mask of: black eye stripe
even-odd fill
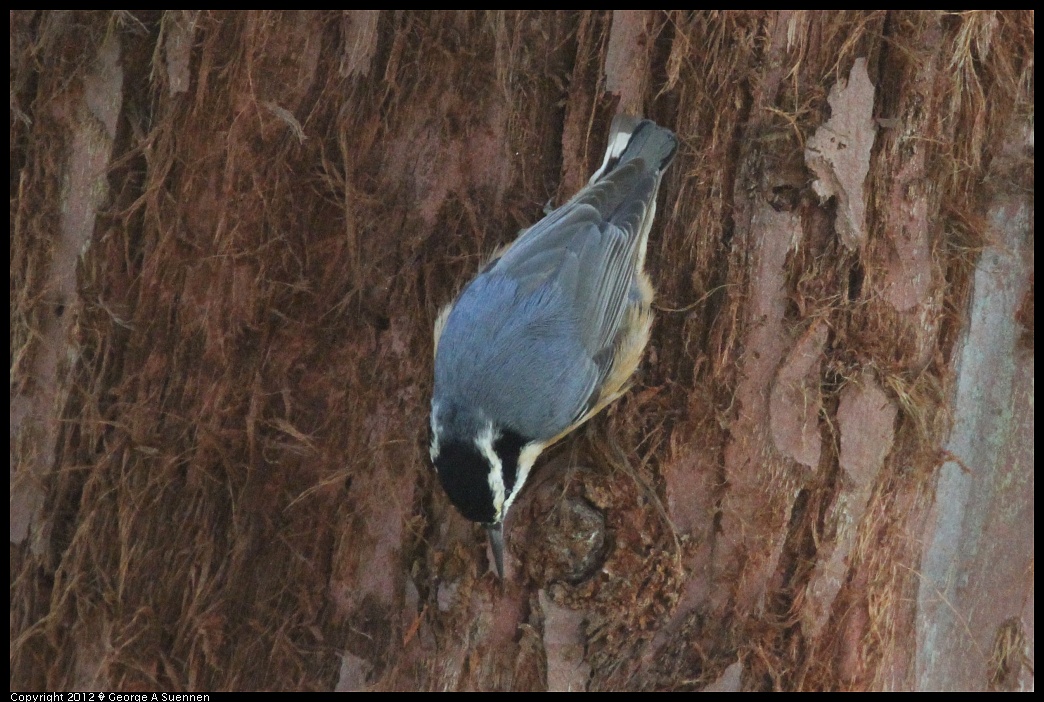
[[[506,496],[513,492],[518,475],[518,461],[522,449],[528,442],[524,437],[510,430],[503,430],[493,443],[493,450],[501,460],[503,472],[503,479]]]

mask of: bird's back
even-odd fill
[[[548,440],[575,423],[587,410],[610,369],[614,347],[640,270],[660,177],[675,153],[675,135],[649,121],[635,123],[617,120],[603,166],[579,194],[527,230],[462,291],[447,319],[437,344],[434,404],[472,408],[532,440]]]

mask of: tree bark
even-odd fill
[[[1033,14],[1029,12],[235,12],[18,12],[11,13],[11,686],[13,690],[490,689],[1033,689]],[[575,193],[598,165],[615,112],[637,112],[675,130],[682,146],[663,183],[647,261],[658,294],[653,338],[632,391],[542,460],[507,521],[508,579],[494,578],[483,533],[450,507],[426,458],[434,317],[492,251]]]

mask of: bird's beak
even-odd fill
[[[489,543],[493,553],[496,570],[499,578],[504,580],[504,569],[503,552],[504,548],[503,531],[503,521],[495,524],[486,525]]]

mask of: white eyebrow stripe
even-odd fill
[[[495,513],[495,522],[502,521],[505,510],[505,488],[502,462],[492,446],[495,438],[491,422],[486,427],[475,439],[475,445],[488,462],[490,466],[490,471],[487,479],[493,498],[493,505]]]
[[[518,458],[516,470],[516,479],[511,493],[506,500],[503,509],[505,514],[520,492],[536,460],[545,447],[545,444],[538,442],[532,442],[523,446]]]
[[[442,427],[437,423],[436,418],[439,407],[437,403],[433,403],[430,418],[430,423],[432,435],[431,442],[429,448],[429,456],[433,464],[440,453],[439,436]]]

